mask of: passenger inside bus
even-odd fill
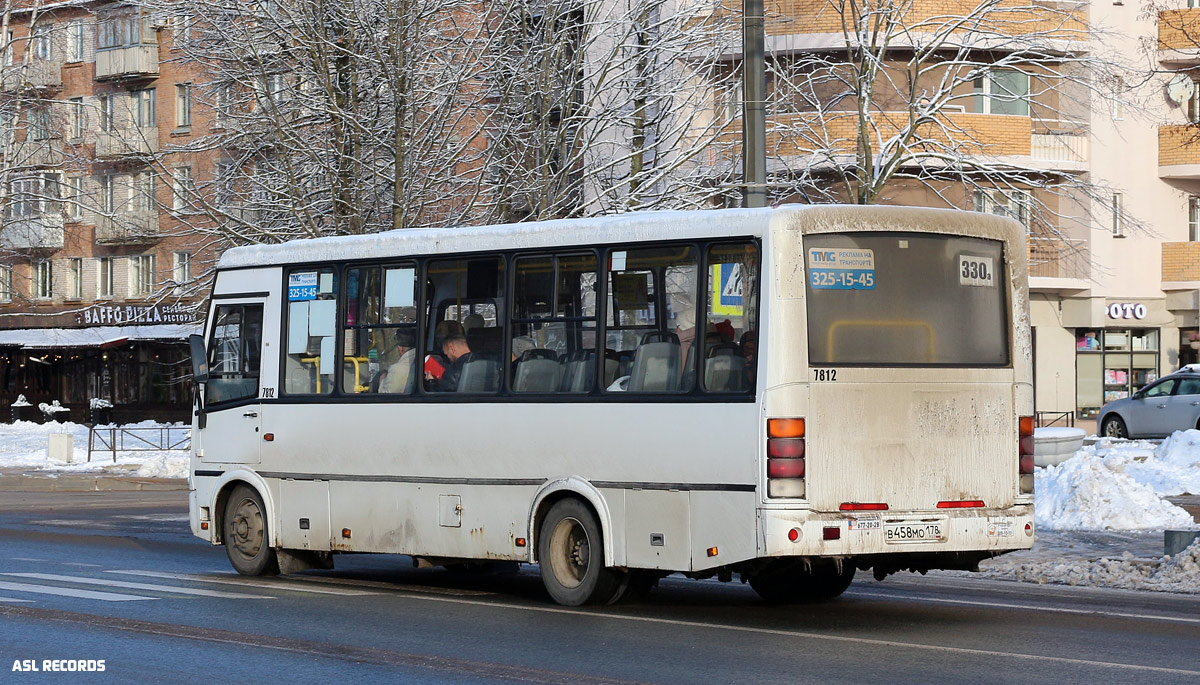
[[[500,366],[499,362],[472,352],[466,338],[462,336],[454,336],[443,342],[443,351],[450,364],[441,379],[438,390],[444,392],[495,392],[498,388],[500,375],[499,370]]]
[[[410,330],[397,330],[396,348],[399,358],[384,371],[384,375],[379,384],[379,391],[385,393],[396,393],[411,394],[416,374],[416,364],[415,333]]]

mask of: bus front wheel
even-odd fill
[[[540,527],[538,541],[538,559],[543,583],[554,601],[567,607],[611,602],[622,589],[621,574],[605,567],[601,529],[595,516],[587,506],[575,499],[564,499],[551,506]]]
[[[775,604],[789,604],[825,601],[838,597],[847,589],[855,574],[855,567],[847,562],[840,564],[830,564],[806,568],[794,565],[769,567],[749,578],[749,584],[765,601]]]
[[[232,566],[242,575],[274,575],[279,572],[276,553],[269,543],[268,526],[262,497],[250,487],[240,485],[233,490],[226,504],[223,522],[223,541]]]

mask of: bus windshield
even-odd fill
[[[1007,295],[1002,243],[994,240],[925,234],[875,233],[811,234],[804,239],[808,309],[808,336],[810,364],[914,366],[1003,366],[1009,363]]]

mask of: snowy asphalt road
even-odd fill
[[[1012,583],[975,578],[894,576],[881,584],[861,576],[841,600],[826,605],[784,608],[765,606],[743,585],[668,579],[644,602],[604,608],[566,609],[550,604],[534,571],[489,575],[411,569],[405,557],[339,556],[337,569],[275,579],[245,579],[232,575],[222,549],[206,546],[187,532],[185,492],[4,493],[0,493],[0,670],[6,682],[104,680],[128,682],[270,681],[539,682],[958,682],[1200,682],[1195,646],[1200,643],[1200,597]],[[9,673],[15,659],[105,659],[105,673]]]

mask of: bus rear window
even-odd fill
[[[994,240],[924,234],[871,233],[813,234],[804,239],[810,364],[905,366],[1003,366],[1009,363],[1008,344],[1007,285],[1002,243]]]

